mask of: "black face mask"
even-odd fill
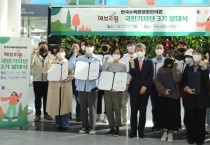
[[[107,46],[103,46],[101,47],[103,51],[108,51],[108,47]]]
[[[166,58],[164,62],[164,67],[173,67],[174,60],[169,58]]]
[[[42,54],[47,52],[47,49],[43,47],[38,50],[42,53]]]
[[[177,50],[181,53],[184,53],[185,52],[185,48],[180,48]]]

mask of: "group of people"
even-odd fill
[[[131,110],[129,138],[139,137],[143,139],[146,120],[146,113],[148,101],[150,96],[152,107],[152,113],[154,126],[152,128],[153,131],[158,130],[163,130],[162,141],[173,142],[173,131],[177,131],[182,128],[181,123],[181,99],[182,99],[184,110],[184,123],[186,130],[187,139],[189,144],[197,143],[199,145],[203,144],[205,139],[205,121],[207,108],[210,107],[209,82],[209,56],[204,56],[204,51],[200,48],[192,49],[188,49],[185,41],[181,40],[177,43],[177,47],[178,53],[174,53],[174,51],[170,50],[165,51],[163,46],[159,43],[154,49],[156,56],[152,59],[145,57],[147,49],[145,45],[141,43],[137,43],[132,40],[127,41],[127,49],[128,53],[123,54],[120,45],[111,49],[111,42],[107,39],[101,40],[101,58],[94,53],[95,45],[93,41],[88,40],[81,43],[82,44],[72,43],[72,52],[67,61],[65,49],[61,47],[57,49],[53,54],[49,53],[47,45],[44,41],[40,43],[37,51],[32,54],[31,62],[33,77],[33,82],[35,97],[35,103],[36,115],[34,121],[39,122],[41,118],[41,99],[43,96],[44,119],[52,120],[52,115],[55,116],[56,126],[60,129],[67,129],[69,124],[69,116],[72,111],[72,96],[75,95],[76,103],[76,115],[77,121],[82,121],[82,128],[79,133],[95,134],[95,125],[97,120],[100,120],[102,112],[102,96],[104,96],[105,106],[105,115],[104,122],[108,121],[110,129],[107,133],[109,135],[120,136],[120,125],[127,125],[128,111],[128,101],[130,96],[130,104]],[[99,71],[118,72],[127,72],[127,82],[125,91],[117,91],[113,89],[109,90],[98,90],[98,82],[101,77],[91,80],[83,80],[74,78],[75,72],[75,66],[78,61],[90,63],[100,61]],[[59,81],[47,81],[47,75],[53,64],[61,64],[61,70],[68,68],[68,74],[65,78],[61,77]],[[127,64],[123,60],[128,60]]]

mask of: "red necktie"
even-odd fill
[[[140,71],[141,71],[143,63],[141,58],[139,61],[139,65]]]

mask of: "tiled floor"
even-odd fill
[[[151,132],[150,129],[152,125],[151,108],[150,102],[148,105],[147,112],[147,120],[145,134],[145,138],[142,139],[138,138],[134,138],[132,139],[128,138],[129,125],[120,128],[121,132],[121,136],[115,137],[105,135],[108,130],[108,124],[103,123],[101,122],[97,122],[96,129],[97,133],[95,135],[79,134],[77,133],[81,127],[81,123],[76,122],[74,119],[75,109],[73,111],[73,119],[70,123],[69,130],[65,131],[60,131],[56,130],[55,126],[54,121],[47,121],[43,120],[39,123],[33,123],[34,113],[34,96],[32,88],[30,88],[31,91],[29,101],[29,107],[30,105],[29,114],[29,119],[28,117],[29,122],[27,126],[23,128],[9,128],[0,130],[0,145],[110,145],[151,145],[168,145],[169,143],[159,141],[162,134],[161,132]],[[178,145],[187,145],[184,134],[183,130],[175,133],[174,136],[174,142],[169,144]],[[75,108],[75,99],[74,101],[73,108]],[[209,141],[205,143],[210,145]],[[210,138],[210,135],[205,138]],[[210,127],[207,128],[210,130]],[[183,117],[183,112],[182,115]]]

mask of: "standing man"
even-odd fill
[[[146,49],[145,45],[141,43],[140,43],[136,45],[136,53],[138,58],[130,60],[130,69],[129,73],[131,74],[132,78],[132,79],[129,86],[128,91],[130,94],[131,115],[131,119],[130,121],[131,127],[131,131],[129,135],[130,138],[136,137],[137,133],[137,116],[139,110],[141,112],[140,113],[138,125],[138,134],[140,138],[144,138],[144,131],[146,120],[146,110],[148,102],[149,94],[149,89],[151,86],[153,78],[154,72],[153,64],[152,60],[149,59],[145,57]]]
[[[184,55],[187,48],[187,43],[183,40],[179,40],[177,44],[178,51],[179,52],[175,54],[175,59],[179,61],[183,60],[184,62]]]
[[[154,81],[151,86],[150,96],[152,108],[152,114],[153,124],[152,131],[156,131],[158,129],[157,124],[157,106],[158,96],[158,92],[155,86]],[[156,56],[152,59],[154,66],[154,71],[155,77],[158,70],[156,69],[158,69],[157,65],[158,63],[162,63],[163,64],[165,59],[163,55],[164,51],[164,49],[163,45],[160,44],[156,45],[155,50]]]
[[[127,111],[128,113],[128,105],[129,93],[127,91],[129,85],[131,80],[131,76],[128,72],[127,81],[127,85],[126,90],[123,94],[122,105],[122,120],[121,125],[123,125],[123,126],[127,124],[128,115]],[[134,59],[138,56],[137,55],[135,52],[135,41],[131,40],[130,39],[127,43],[127,49],[128,53],[124,54],[123,58],[122,59],[126,58],[127,56],[130,59]],[[129,67],[127,67],[126,71],[129,72]],[[127,63],[129,64],[129,62],[124,62]]]
[[[102,59],[103,57],[102,62],[104,59],[105,55],[110,54],[109,50],[111,46],[111,41],[110,43],[109,39],[102,39],[100,43],[101,45],[101,49],[102,49],[101,53],[98,54],[100,54],[103,56]],[[102,98],[104,95],[104,90],[99,90],[98,92],[98,96],[97,111],[97,117],[96,121],[100,121],[101,120],[102,108]],[[106,114],[106,109],[103,110],[105,110],[104,115],[103,123],[104,121],[104,123],[108,123],[107,117]],[[104,105],[105,106],[105,102]],[[105,108],[107,107],[103,107]]]
[[[91,134],[89,135],[95,134],[96,113],[97,101],[97,95],[98,79],[90,80],[85,80],[75,79],[76,89],[78,92],[78,93],[80,100],[80,104],[82,120],[82,129],[78,132],[82,134],[86,133]],[[95,46],[95,44],[91,41],[86,41],[85,44],[85,49],[86,54],[81,56],[77,57],[76,61],[80,61],[90,63],[92,63],[101,60],[93,53]]]
[[[42,71],[44,67],[44,63],[46,59],[53,58],[53,57],[48,51],[48,47],[46,42],[40,42],[38,46],[38,51],[32,54],[31,60],[31,64],[33,75],[33,85],[35,97],[35,110],[36,110],[34,122],[39,122],[41,118],[41,112],[42,100],[41,100],[43,97],[43,105],[44,119],[48,120],[52,120],[52,118],[46,111],[47,94],[48,88],[47,74],[43,74]]]
[[[78,43],[73,43],[71,47],[72,51],[72,52],[69,56],[69,68],[72,72],[73,70],[73,66],[77,57],[81,55],[80,53],[80,49]],[[72,82],[72,87],[73,93],[75,97],[76,103],[76,121],[79,122],[81,121],[80,104],[80,99],[78,95],[78,91],[76,90],[75,79],[73,79]]]

